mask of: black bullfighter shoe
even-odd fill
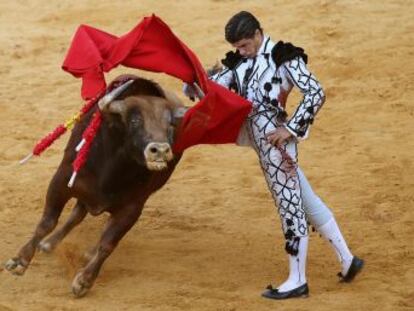
[[[355,256],[353,258],[349,269],[345,276],[344,277],[340,271],[338,274],[338,275],[343,282],[351,282],[355,277],[362,269],[364,265],[364,261],[361,259]]]
[[[273,288],[270,284],[267,288],[262,294],[262,296],[266,298],[279,300],[284,299],[303,297],[303,298],[308,297],[309,293],[309,289],[307,283],[305,283],[305,284],[298,287],[289,291],[283,292],[279,292],[278,289],[273,289]]]

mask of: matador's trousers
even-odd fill
[[[250,140],[259,157],[260,163],[268,185],[277,207],[278,212],[281,218],[282,228],[286,239],[291,240],[296,237],[306,236],[308,233],[308,220],[313,226],[318,227],[325,223],[332,217],[332,213],[319,197],[314,193],[304,174],[297,165],[297,160],[298,152],[296,139],[292,138],[279,147],[275,147],[268,143],[266,135],[283,125],[277,122],[277,111],[273,110],[268,110],[260,112],[253,110],[247,120],[247,129],[249,133]]]

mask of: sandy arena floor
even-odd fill
[[[300,163],[316,190],[334,211],[353,251],[366,260],[366,268],[353,284],[340,284],[336,276],[339,269],[333,250],[316,233],[312,233],[308,261],[308,276],[312,296],[306,299],[277,302],[263,299],[259,295],[266,284],[282,282],[287,275],[287,262],[279,220],[253,150],[233,146],[199,146],[188,150],[168,184],[150,199],[139,222],[129,233],[106,263],[94,287],[84,299],[74,299],[70,291],[71,280],[82,264],[82,253],[97,241],[106,217],[89,217],[50,255],[38,254],[24,277],[12,276],[0,267],[0,310],[295,310],[414,310],[414,141],[411,135],[414,131],[414,1],[390,0],[382,4],[373,0],[223,1],[173,1],[44,0],[4,1],[0,2],[0,118],[1,145],[0,152],[0,257],[1,264],[14,255],[30,236],[41,214],[48,183],[61,158],[67,135],[42,155],[21,167],[17,162],[30,152],[35,142],[81,108],[80,82],[59,69],[72,36],[79,24],[85,23],[118,35],[127,32],[144,16],[154,12],[167,22],[179,37],[197,53],[204,65],[211,65],[229,49],[223,38],[223,27],[230,16],[241,9],[250,10],[259,17],[266,32],[276,40],[282,39],[304,47],[310,58],[310,68],[326,88],[327,101],[312,129],[310,139],[300,144]],[[138,72],[156,79],[164,86],[179,92],[181,88],[180,82],[166,76]],[[299,95],[294,93],[288,104],[291,110],[298,103]],[[118,68],[108,78],[124,72],[137,72],[130,69]],[[61,219],[68,215],[70,204]]]

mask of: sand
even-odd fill
[[[270,301],[259,297],[266,284],[283,282],[287,274],[287,260],[278,217],[254,152],[250,149],[233,146],[197,146],[187,151],[168,184],[148,201],[140,220],[106,262],[92,290],[83,299],[75,299],[70,292],[71,279],[83,263],[82,253],[96,243],[107,216],[89,217],[51,254],[37,254],[23,278],[15,276],[0,268],[0,310],[380,310],[414,310],[414,166],[413,162],[414,76],[414,1],[329,1],[286,1],[193,1],[122,1],[92,0],[76,1],[17,0],[0,2],[0,117],[1,146],[0,152],[0,260],[3,264],[27,241],[41,215],[48,183],[61,158],[68,135],[61,139],[42,155],[22,167],[17,162],[30,152],[36,141],[81,108],[80,81],[59,69],[77,25],[85,23],[119,35],[128,31],[144,16],[154,12],[169,24],[178,36],[195,51],[205,66],[212,64],[229,49],[223,38],[223,26],[231,15],[242,9],[250,10],[259,17],[266,32],[276,40],[290,41],[305,48],[309,56],[309,67],[321,81],[327,93],[327,101],[312,128],[310,138],[300,144],[300,164],[317,192],[333,210],[353,252],[367,261],[364,271],[352,284],[339,283],[336,274],[340,269],[331,247],[315,233],[311,234],[308,261],[308,277],[311,293],[310,298],[287,301]],[[126,72],[154,78],[165,87],[180,92],[181,82],[163,75],[117,67],[107,78]],[[291,111],[297,105],[299,94],[294,93],[287,102]],[[61,221],[65,219],[72,206],[72,201],[64,211]]]

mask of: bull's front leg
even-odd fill
[[[100,240],[92,257],[86,266],[77,273],[72,283],[72,292],[76,297],[80,297],[84,296],[94,283],[104,262],[114,250],[117,245],[122,238],[136,222],[141,214],[143,204],[132,204],[118,209],[113,213],[111,215],[105,228]]]
[[[55,232],[49,237],[41,242],[38,247],[42,251],[48,253],[52,251],[66,236],[75,227],[82,222],[87,214],[87,210],[84,204],[78,200],[69,217],[65,224],[61,228]]]
[[[23,275],[30,263],[41,240],[51,232],[56,226],[62,210],[66,203],[69,199],[69,195],[65,188],[67,187],[63,182],[65,181],[64,176],[59,170],[55,175],[50,184],[46,198],[45,208],[41,219],[37,226],[33,235],[29,241],[21,248],[17,256],[8,260],[5,265],[5,269],[16,275]]]

